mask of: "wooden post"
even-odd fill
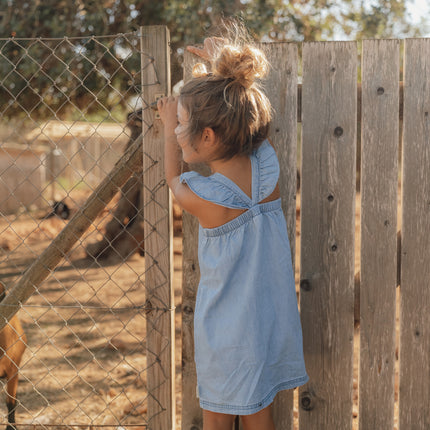
[[[164,141],[161,121],[155,118],[156,113],[151,109],[144,109],[143,133],[144,137],[143,150],[143,160],[145,252],[145,276],[146,304],[152,310],[147,313],[147,351],[148,425],[151,430],[173,429],[175,425],[175,403],[174,314],[172,282],[173,235],[170,195],[164,173]],[[164,26],[141,27],[142,66],[142,83],[143,105],[150,104],[155,101],[157,97],[170,95],[170,49],[169,30]]]
[[[280,176],[279,180],[283,209],[286,218],[294,269],[295,264],[296,213],[297,165],[297,84],[298,62],[298,49],[297,44],[275,43],[261,45],[270,63],[270,74],[263,83],[264,90],[272,105],[274,113],[274,117],[271,126],[271,133],[270,138],[276,150],[280,165]],[[274,400],[273,414],[276,428],[286,430],[293,429],[293,390],[280,392]]]
[[[430,368],[430,310],[429,268],[430,264],[430,99],[430,39],[406,39],[405,44],[404,71],[404,117],[403,140],[402,205],[401,290],[400,366],[399,430],[422,430],[430,428],[430,386],[429,382]]]
[[[301,225],[301,295],[300,302],[306,366],[311,381],[300,389],[300,429],[312,429],[327,430],[338,429],[347,430],[352,428],[353,315],[354,299],[354,234],[357,80],[357,48],[355,42],[319,42],[303,44],[302,138]]]
[[[398,79],[399,69],[399,40],[364,40],[363,44],[362,63],[362,125],[361,188],[361,212],[360,327],[360,396],[359,421],[361,430],[373,429],[392,430],[394,425],[394,381],[395,347],[396,292],[397,278],[397,217],[399,101]]]
[[[182,318],[182,430],[202,430],[203,426],[203,422],[202,413],[197,396],[196,390],[197,384],[197,378],[194,359],[194,325],[193,325],[195,302],[200,275],[198,260],[198,223],[197,218],[185,212],[183,214],[183,253],[182,302],[183,315]],[[184,81],[191,79],[192,68],[197,63],[204,62],[201,58],[194,56],[186,51],[184,57]],[[203,166],[193,166],[193,170],[203,173]]]

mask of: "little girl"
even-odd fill
[[[199,65],[199,75],[183,86],[180,96],[160,99],[157,105],[164,125],[165,141],[165,166],[167,182],[181,207],[199,219],[199,261],[201,273],[194,315],[195,355],[200,405],[203,409],[204,430],[231,430],[235,416],[240,414],[245,430],[274,430],[270,407],[277,392],[302,385],[308,381],[303,358],[302,337],[286,223],[282,210],[278,185],[279,165],[275,151],[267,139],[271,114],[270,103],[257,84],[257,80],[265,76],[269,65],[263,53],[248,43],[236,46],[225,42],[212,52],[212,73],[208,73]],[[207,178],[193,171],[181,172],[182,160],[187,163],[206,163],[213,173]]]

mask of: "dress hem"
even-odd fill
[[[199,398],[200,408],[213,412],[234,415],[250,415],[258,412],[264,409],[272,403],[277,393],[283,390],[295,388],[305,384],[309,379],[308,375],[305,376],[277,384],[262,401],[250,405],[244,406],[225,404],[219,404],[207,401],[203,399]]]

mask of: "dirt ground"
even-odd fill
[[[17,396],[19,403],[16,420],[25,429],[29,423],[49,425],[61,424],[100,425],[120,426],[146,423],[146,327],[145,313],[139,307],[145,303],[144,275],[145,259],[137,253],[124,263],[106,261],[101,264],[86,258],[85,245],[96,240],[100,233],[93,225],[68,256],[44,282],[19,313],[27,338],[27,346],[20,368],[20,379]],[[64,226],[66,222],[56,217],[42,219],[43,212],[0,218],[0,278],[10,289],[35,258],[37,258]],[[107,209],[98,219],[99,229],[107,221],[109,213]],[[2,401],[0,405],[2,423],[6,423],[6,409]],[[86,198],[82,195],[74,198],[75,205]]]
[[[85,244],[96,240],[109,214],[109,207],[99,218],[65,260],[44,282],[19,313],[28,341],[22,363],[18,393],[19,405],[16,419],[23,429],[30,428],[30,424],[78,424],[88,428],[95,425],[118,427],[125,425],[137,426],[146,424],[147,401],[146,387],[146,324],[144,312],[136,308],[145,302],[144,277],[145,258],[137,253],[127,261],[96,263],[85,258]],[[66,223],[57,217],[42,220],[43,212],[0,218],[0,278],[10,289],[30,264],[45,249]],[[176,375],[176,395],[177,425],[179,430],[181,418],[181,318],[182,241],[179,230],[174,240],[174,257]],[[354,386],[353,428],[358,430],[358,389],[359,329],[356,329],[354,343]],[[0,421],[6,422],[6,407],[2,400],[0,406]],[[298,429],[297,389],[295,395],[295,428]],[[356,266],[358,271],[360,242],[356,240]],[[296,280],[298,285],[300,255],[297,251],[296,259],[297,263]],[[300,226],[298,217],[296,250],[299,250]],[[359,237],[359,211],[357,211],[356,237]],[[75,203],[85,200],[84,194],[75,197]],[[396,389],[398,386],[398,362],[396,368]],[[396,395],[396,416],[398,408],[398,389]]]

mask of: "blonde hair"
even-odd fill
[[[226,44],[219,44],[212,59],[212,73],[207,73],[204,66],[200,64],[195,67],[193,71],[194,77],[181,89],[180,102],[189,115],[189,135],[192,141],[200,135],[206,127],[212,128],[221,143],[222,150],[219,155],[219,159],[228,159],[240,154],[251,154],[263,141],[268,135],[271,118],[271,104],[260,88],[259,82],[268,72],[269,64],[263,52],[247,41],[242,43],[237,40]]]

